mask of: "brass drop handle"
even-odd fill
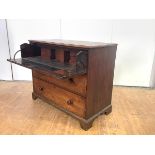
[[[39,90],[42,91],[45,89],[43,87],[39,87]]]
[[[68,106],[69,105],[73,105],[73,101],[74,100],[70,99],[68,100],[67,101]]]

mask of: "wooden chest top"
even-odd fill
[[[30,40],[28,41],[32,44],[36,43],[34,44],[46,45],[61,46],[63,46],[75,48],[83,48],[87,49],[94,48],[99,48],[107,46],[111,46],[118,45],[114,43],[110,43],[96,42],[82,41],[70,40],[54,39],[50,40]]]

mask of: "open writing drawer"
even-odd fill
[[[81,70],[77,69],[75,65],[68,64],[62,63],[57,62],[53,60],[54,61],[46,60],[42,60],[39,56],[37,57],[30,57],[24,58],[12,59],[8,59],[9,62],[14,63],[21,66],[31,69],[37,68],[38,69],[47,70],[51,72],[49,73],[53,74],[51,75],[59,79],[64,78],[70,78],[76,76],[74,75],[78,75],[85,74],[86,72],[86,70],[82,69]]]
[[[70,78],[76,75],[78,75],[85,74],[87,71],[87,56],[88,58],[87,52],[86,50],[74,49],[68,49],[60,47],[41,47],[37,45],[33,45],[25,43],[20,46],[20,50],[18,50],[15,54],[13,59],[8,59],[9,62],[17,64],[24,67],[32,69],[36,68],[38,69],[50,71],[51,74],[57,78],[61,79],[62,78]],[[17,59],[15,57],[18,52],[21,52],[21,58]]]

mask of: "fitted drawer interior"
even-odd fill
[[[63,108],[81,117],[84,117],[85,113],[85,103],[86,101],[84,97],[77,95],[73,93],[67,91],[61,88],[56,86],[57,85],[49,84],[49,83],[36,78],[33,78],[33,83],[34,93],[41,97],[43,97],[53,102],[58,106]]]
[[[77,94],[82,96],[85,97],[86,97],[86,93],[87,81],[87,77],[86,73],[85,75],[79,75],[73,78],[67,79],[58,79],[52,75],[49,71],[33,69],[32,71],[33,77],[41,79],[41,80],[49,82],[54,84],[62,88]]]
[[[60,79],[70,78],[78,75],[82,75],[86,73],[87,73],[87,64],[88,54],[88,50],[79,48],[68,48],[60,46],[61,47],[51,46],[40,46],[40,44],[31,44],[23,43],[25,44],[21,44],[20,48],[21,49],[16,52],[15,53],[13,59],[8,59],[8,61],[31,69],[37,68],[51,71],[53,76],[54,76]],[[21,51],[21,58],[16,59],[16,54]]]

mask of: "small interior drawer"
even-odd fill
[[[33,81],[34,93],[41,97],[43,97],[53,102],[58,106],[62,107],[63,108],[66,110],[71,112],[81,117],[84,117],[85,115],[85,102],[86,102],[85,98],[82,97],[73,93],[67,91],[52,84],[50,84],[46,82],[36,78],[33,78]]]
[[[47,81],[56,85],[62,88],[72,92],[80,95],[84,97],[86,97],[86,92],[87,78],[86,74],[84,75],[80,75],[73,77],[75,78],[65,79],[58,79],[52,76],[52,72],[51,74],[50,71],[45,71],[37,69],[33,69],[32,71],[33,77],[35,77],[45,81]]]

